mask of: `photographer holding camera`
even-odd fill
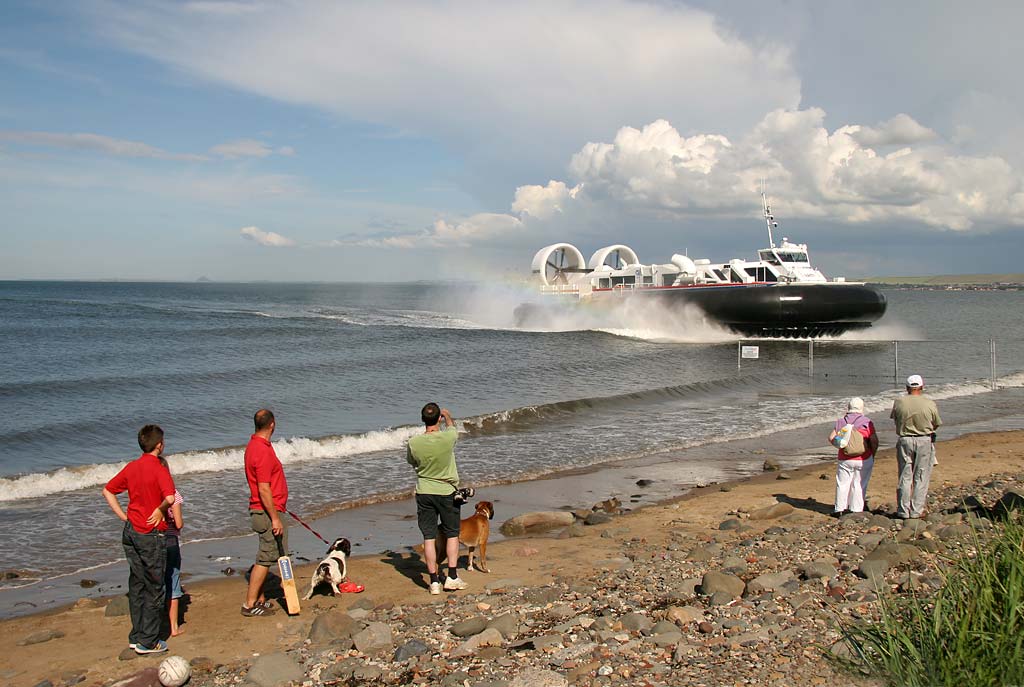
[[[456,567],[458,559],[460,516],[459,507],[464,500],[456,501],[456,496],[459,491],[459,477],[454,455],[454,447],[457,440],[457,430],[449,411],[441,408],[435,403],[428,403],[421,409],[421,418],[425,426],[424,434],[409,438],[407,445],[407,462],[415,468],[417,476],[416,495],[418,525],[424,539],[424,555],[430,577],[430,593],[437,596],[442,590],[451,591],[465,589],[468,585],[459,578]],[[437,539],[439,531],[444,543],[449,567],[447,577],[442,586],[438,566]]]

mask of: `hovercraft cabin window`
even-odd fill
[[[745,268],[746,273],[755,279],[755,281],[762,282],[773,282],[777,281],[777,277],[773,271],[763,266],[761,267],[749,267]]]
[[[627,285],[635,285],[635,278],[632,274],[628,276],[615,276],[611,277],[612,286]]]

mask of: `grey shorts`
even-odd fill
[[[460,525],[460,514],[459,507],[454,504],[454,493],[445,496],[430,494],[416,494],[417,514],[418,526],[425,540],[436,539],[439,531],[438,523],[440,519],[440,534],[446,538],[458,536]]]
[[[283,531],[281,537],[275,537],[272,531],[270,517],[262,510],[249,510],[251,527],[259,538],[259,547],[255,564],[267,567],[273,566],[284,551],[285,555],[288,550],[288,525],[282,518]],[[280,538],[280,548],[277,542]]]

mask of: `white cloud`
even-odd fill
[[[119,46],[208,80],[289,103],[305,105],[441,141],[472,156],[502,151],[508,159],[558,158],[628,121],[647,121],[666,116],[691,128],[721,127],[728,132],[748,128],[765,108],[799,106],[801,84],[792,67],[787,45],[767,39],[746,42],[720,28],[713,14],[679,5],[615,0],[499,3],[445,2],[339,3],[327,0],[293,3],[258,0],[240,6],[234,3],[181,4],[106,0],[91,15],[96,27]]]
[[[861,126],[851,134],[858,143],[866,147],[893,145],[908,145],[931,140],[937,138],[936,132],[920,124],[908,115],[901,113],[875,127]]]
[[[202,161],[208,159],[201,155],[172,153],[144,143],[115,138],[91,133],[63,133],[32,131],[9,131],[0,131],[0,140],[10,141],[18,144],[51,147],[74,150],[92,151],[121,157],[187,161]]]
[[[210,148],[210,153],[228,159],[234,159],[248,157],[254,157],[261,158],[269,156],[274,152],[272,148],[262,141],[251,139],[240,139],[216,145]]]
[[[267,232],[255,226],[241,228],[240,235],[244,238],[253,241],[261,245],[269,247],[290,247],[296,245],[295,241],[274,232]]]
[[[472,243],[491,240],[515,238],[523,227],[523,222],[518,218],[507,214],[495,213],[480,213],[458,220],[437,219],[430,227],[421,231],[404,233],[398,232],[363,238],[354,238],[332,241],[329,246],[350,246],[375,247],[408,249],[452,245],[466,246]]]

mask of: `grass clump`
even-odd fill
[[[944,585],[931,594],[879,595],[880,619],[873,623],[846,624],[842,629],[844,640],[852,650],[848,666],[891,685],[914,687],[975,687],[1005,685],[1024,685],[1024,525],[1015,520],[1000,524],[990,537],[983,540],[975,536],[977,555],[954,560],[943,572]]]

